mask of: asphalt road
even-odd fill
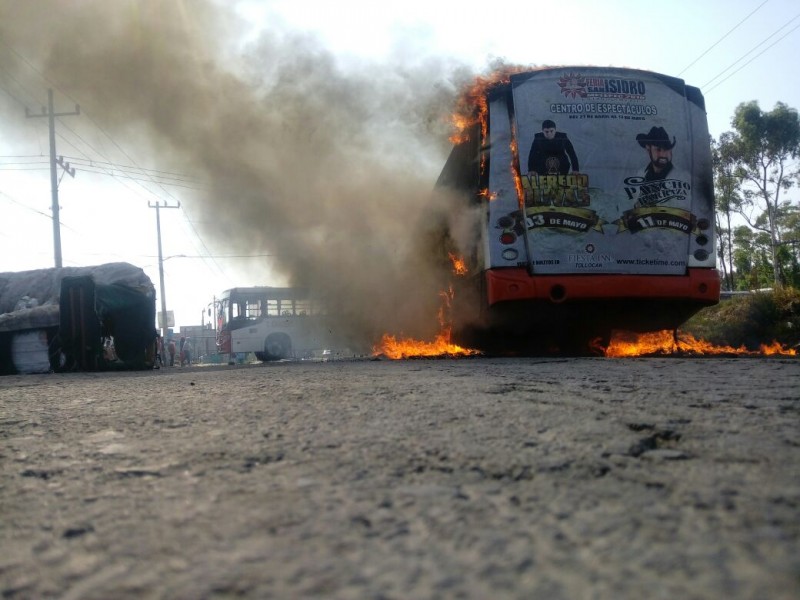
[[[112,598],[505,598],[538,599],[670,598],[797,599],[800,595],[800,360],[794,359],[489,359],[283,363],[256,366],[172,369],[151,372],[0,376],[0,592],[3,598],[107,599]]]

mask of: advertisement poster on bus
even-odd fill
[[[507,129],[502,122],[503,100],[490,107],[492,147],[505,137],[516,140],[518,186],[508,190],[509,169],[494,154],[489,174],[489,190],[500,191],[498,202],[490,202],[490,253],[492,266],[528,266],[533,273],[625,273],[684,274],[691,235],[697,228],[697,191],[692,175],[694,131],[691,111],[703,111],[686,99],[684,81],[646,72],[585,67],[581,70],[551,69],[512,76],[513,116]],[[710,205],[710,199],[703,199],[703,206]],[[519,205],[523,196],[524,210]]]

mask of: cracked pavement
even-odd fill
[[[794,359],[477,359],[458,360],[348,361],[173,369],[150,372],[11,376],[0,378],[0,589],[4,598],[528,598],[798,598],[800,592],[800,361]]]

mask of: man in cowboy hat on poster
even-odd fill
[[[672,149],[675,145],[676,141],[674,135],[671,141],[666,131],[663,127],[652,127],[647,134],[637,134],[636,139],[640,146],[646,150],[650,159],[650,162],[645,169],[645,181],[655,181],[665,179],[673,168],[672,157]]]

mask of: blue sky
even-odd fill
[[[430,61],[451,61],[479,71],[494,57],[521,64],[618,66],[650,70],[682,78],[704,91],[711,133],[716,137],[727,130],[736,105],[756,99],[765,110],[781,101],[800,109],[800,83],[794,63],[800,54],[800,7],[795,0],[675,0],[668,4],[626,0],[551,2],[538,1],[493,3],[439,1],[390,3],[273,0],[230,3],[219,1],[220,9],[248,20],[250,34],[230,41],[231,49],[274,31],[303,33],[333,56],[344,69],[360,70],[367,64],[388,70],[421,68]],[[75,179],[65,176],[60,183],[62,249],[65,267],[124,260],[143,267],[158,289],[158,276],[155,211],[147,206],[157,201],[189,207],[195,189],[205,185],[204,173],[176,171],[173,165],[148,164],[139,150],[141,140],[134,130],[103,137],[103,124],[91,112],[58,119],[58,154],[91,158],[97,162],[79,161]],[[0,272],[53,267],[49,169],[36,161],[48,153],[46,119],[25,119],[25,106],[37,112],[46,101],[49,82],[43,79],[35,56],[24,47],[7,45],[4,38],[0,52],[21,65],[14,74],[0,67],[0,127],[9,134],[0,139]],[[161,211],[168,309],[175,311],[178,326],[200,324],[203,310],[216,293],[233,286],[284,283],[252,265],[252,259],[203,236],[201,218],[182,209]],[[56,110],[68,112],[83,100],[56,91]],[[140,169],[115,169],[103,164],[110,156],[116,165],[139,165]],[[161,0],[176,3],[190,13],[193,4],[187,0]],[[0,19],[14,2],[0,0]],[[108,227],[109,215],[122,225]],[[441,165],[431,164],[432,178]]]

